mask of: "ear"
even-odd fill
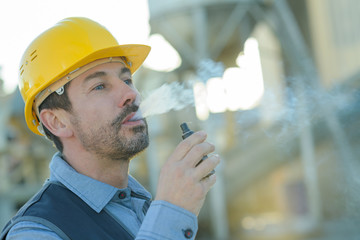
[[[69,137],[73,135],[73,132],[70,126],[67,114],[65,114],[65,111],[61,109],[43,109],[40,113],[40,119],[43,125],[53,134],[59,137],[63,137],[64,138]]]

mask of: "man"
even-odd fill
[[[140,96],[132,81],[132,75],[141,65],[150,51],[149,46],[139,45],[119,45],[112,35],[102,26],[86,18],[67,18],[46,31],[33,41],[25,52],[21,62],[19,87],[25,103],[25,117],[28,127],[35,133],[46,136],[53,141],[59,152],[55,154],[50,164],[50,177],[38,194],[25,204],[3,230],[0,239],[194,239],[197,231],[197,218],[207,193],[216,180],[215,175],[205,177],[221,161],[217,155],[213,155],[197,166],[203,156],[214,151],[214,146],[206,142],[206,135],[203,131],[195,133],[179,144],[162,168],[155,198],[151,203],[151,196],[135,179],[128,175],[130,159],[148,146],[147,123],[139,111]]]

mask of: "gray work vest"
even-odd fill
[[[98,213],[90,207],[75,194],[59,183],[50,183],[43,186],[41,190],[21,208],[17,214],[11,219],[0,234],[0,240],[5,240],[7,234],[13,225],[22,221],[30,221],[39,223],[49,228],[63,239],[81,240],[85,239],[90,240],[120,239],[125,240],[133,240],[135,237],[127,231],[125,226],[117,221],[108,213],[104,210]],[[150,204],[145,204],[144,209],[145,213]]]

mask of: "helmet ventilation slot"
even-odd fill
[[[22,75],[24,71],[23,66],[25,65],[21,65],[20,70],[19,68],[20,74],[21,75]]]
[[[31,61],[33,61],[37,56],[38,55],[33,56],[36,52],[38,50],[33,51],[30,55],[31,58],[32,56]]]

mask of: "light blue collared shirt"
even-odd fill
[[[192,213],[184,209],[165,201],[153,201],[145,215],[146,204],[150,204],[151,194],[144,189],[142,185],[129,175],[128,182],[128,187],[124,189],[119,189],[81,174],[74,170],[67,162],[62,159],[60,153],[54,155],[50,165],[50,181],[56,181],[61,183],[79,197],[96,212],[104,210],[111,214],[136,240],[149,240],[194,239],[197,231],[197,217]],[[57,240],[61,239],[57,234],[45,226],[31,221],[23,221],[14,225],[9,232],[6,239],[11,240],[19,239],[23,240],[32,239],[42,239]],[[190,231],[194,234],[190,239],[184,235]]]

